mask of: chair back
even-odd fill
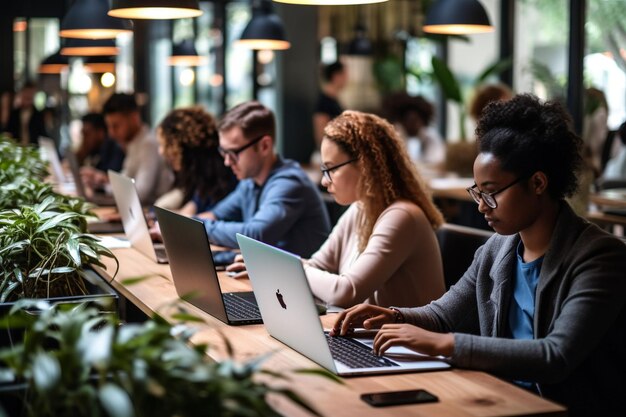
[[[446,223],[439,228],[436,233],[441,253],[443,265],[444,279],[447,290],[459,280],[471,264],[476,250],[486,242],[493,234],[493,232],[474,228]]]

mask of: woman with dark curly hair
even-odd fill
[[[225,166],[223,160],[218,151],[219,140],[215,118],[201,107],[191,107],[172,110],[161,122],[157,129],[157,135],[160,147],[160,152],[176,174],[176,186],[183,191],[184,206],[178,211],[182,214],[189,216],[209,210],[218,202],[232,191],[236,185],[236,181],[231,170]]]
[[[542,103],[532,95],[520,95],[509,101],[489,104],[478,124],[479,154],[474,165],[475,185],[467,190],[478,204],[478,209],[497,233],[476,252],[473,263],[455,286],[439,299],[421,308],[391,309],[360,304],[338,315],[333,334],[345,334],[352,326],[381,327],[374,341],[374,350],[381,354],[394,345],[402,345],[425,354],[446,356],[454,366],[494,373],[568,407],[570,416],[623,416],[626,409],[622,402],[626,389],[626,244],[576,215],[563,199],[577,189],[576,171],[581,167],[581,140],[570,128],[570,118],[559,103],[553,102]]]
[[[325,243],[304,265],[313,294],[331,304],[346,307],[362,302],[379,305],[424,305],[444,293],[442,263],[434,230],[442,223],[442,216],[431,200],[426,189],[393,126],[375,115],[346,110],[326,126],[321,146],[323,185],[340,205],[352,205],[341,218]]]

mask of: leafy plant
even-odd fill
[[[120,324],[115,315],[102,316],[97,309],[84,304],[70,308],[66,305],[50,306],[46,303],[23,300],[12,309],[11,314],[2,320],[0,327],[26,328],[24,342],[20,345],[0,352],[0,362],[6,365],[0,372],[2,382],[25,382],[28,388],[22,393],[23,415],[40,417],[64,415],[81,416],[150,417],[171,416],[191,417],[200,416],[277,416],[266,401],[266,396],[273,393],[286,397],[316,415],[315,410],[285,385],[289,382],[287,376],[260,368],[268,355],[239,364],[231,358],[219,363],[213,362],[205,355],[206,345],[190,345],[191,330],[185,326],[172,326],[158,316],[142,324]],[[37,316],[27,313],[22,309],[35,307],[42,310]],[[324,371],[300,370],[299,372],[315,373],[337,379]],[[282,379],[282,386],[273,386]],[[272,385],[262,381],[273,381]]]
[[[459,128],[461,141],[465,141],[467,137],[465,125],[467,114],[466,104],[467,96],[463,89],[460,81],[452,72],[445,62],[437,57],[433,55],[432,60],[433,75],[441,87],[445,98],[459,105]],[[498,74],[509,68],[512,64],[512,58],[499,60],[485,68],[482,72],[472,83],[473,89],[483,83],[490,77]]]
[[[105,267],[99,260],[100,256],[106,256],[116,259],[110,250],[100,244],[97,237],[85,233],[86,223],[84,212],[88,209],[81,200],[65,199],[48,196],[41,203],[31,206],[27,205],[12,209],[0,211],[0,302],[12,301],[21,298],[34,298],[79,295],[88,293],[82,278],[85,274],[84,267],[87,263]]]
[[[24,178],[30,178],[42,180],[47,174],[47,167],[41,158],[38,149],[32,146],[20,146],[8,137],[0,135],[0,184],[4,185],[12,182],[17,179]]]

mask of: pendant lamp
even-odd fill
[[[76,0],[62,20],[59,36],[69,38],[94,39],[111,39],[122,33],[131,33],[131,22],[125,19],[118,19],[108,15],[109,7],[108,0]]]
[[[487,14],[484,8],[478,0],[437,0],[431,7],[424,22],[423,31],[428,33],[443,34],[471,34],[492,32],[494,29],[490,22]]]
[[[187,39],[177,44],[173,44],[172,53],[168,60],[168,65],[175,66],[197,66],[205,64],[208,60],[203,56],[199,56],[195,47],[193,39]]]
[[[283,23],[279,16],[273,12],[272,4],[270,0],[253,0],[252,5],[252,18],[242,33],[241,38],[236,43],[247,48],[257,50],[282,50],[289,49],[291,45],[288,41]]]
[[[104,73],[108,72],[115,73],[115,58],[112,56],[92,56],[85,59],[85,60],[83,65],[86,71],[93,73]]]
[[[364,4],[381,3],[389,0],[274,0],[275,2],[291,4],[304,5],[332,6],[337,5],[353,5]]]
[[[60,74],[68,68],[69,64],[69,60],[66,56],[62,56],[58,51],[53,54],[45,58],[41,63],[38,72],[41,74]]]
[[[200,10],[197,0],[112,0],[110,9],[108,15],[114,17],[132,19],[175,19],[196,17],[202,15],[202,10]]]
[[[113,39],[109,39],[91,40],[70,38],[66,41],[65,46],[61,48],[61,55],[76,56],[89,56],[116,55],[119,53],[119,49],[117,48]]]

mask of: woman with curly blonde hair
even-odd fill
[[[345,111],[326,126],[321,146],[323,185],[340,205],[352,205],[340,219],[326,242],[304,265],[312,291],[319,298],[331,304],[346,307],[363,302],[383,306],[423,305],[444,294],[444,286],[441,257],[434,230],[443,223],[442,216],[431,200],[422,181],[407,154],[404,145],[391,124],[375,115],[352,111]]]
[[[218,151],[219,140],[215,118],[201,107],[189,107],[172,110],[161,122],[157,129],[157,134],[160,152],[176,174],[176,186],[182,190],[184,205],[179,211],[183,214],[188,216],[208,210],[233,190],[236,185],[236,181],[230,169],[224,165],[224,162]]]

